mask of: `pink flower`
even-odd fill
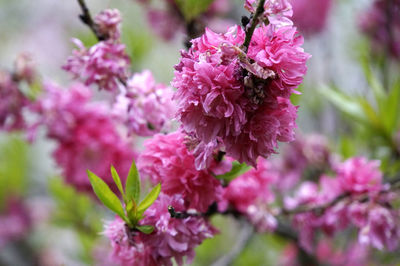
[[[122,266],[152,266],[159,265],[152,259],[152,249],[143,243],[139,233],[132,232],[126,225],[118,216],[115,220],[109,223],[105,224],[105,226],[103,234],[111,241],[112,251],[110,259],[113,263],[117,263]]]
[[[0,213],[0,249],[9,242],[12,241],[23,239],[31,228],[31,218],[28,210],[21,200],[13,197],[9,197],[3,204],[4,204],[2,213]]]
[[[369,161],[363,157],[355,157],[349,159],[341,164],[337,166],[337,172],[342,188],[346,191],[354,193],[374,192],[379,191],[382,187],[382,174],[379,169],[380,161]]]
[[[390,251],[394,250],[398,247],[399,243],[400,235],[400,231],[399,222],[400,222],[398,210],[390,210],[386,208],[379,206],[375,206],[367,210],[365,214],[367,218],[364,226],[360,228],[359,237],[360,243],[365,244],[369,244],[376,248],[380,250],[386,248]]]
[[[0,129],[5,130],[16,130],[25,128],[26,126],[25,120],[23,115],[23,111],[26,106],[28,106],[29,102],[28,98],[21,92],[18,86],[12,79],[11,74],[1,71],[0,72]]]
[[[105,40],[110,38],[112,40],[118,40],[120,37],[120,29],[119,29],[122,19],[120,13],[118,9],[106,9],[97,14],[94,19],[95,24],[98,31],[104,38]]]
[[[398,15],[400,11],[400,1],[398,0],[389,1],[383,0],[375,0],[372,6],[363,13],[359,18],[359,26],[364,34],[371,39],[373,51],[377,53],[387,52],[396,59],[400,59],[400,18]]]
[[[278,27],[283,26],[290,26],[293,24],[290,18],[293,14],[292,7],[289,0],[266,0],[264,4],[264,11],[263,15],[264,19],[268,19],[269,23]],[[259,0],[245,0],[244,8],[253,14],[256,10]]]
[[[142,173],[146,175],[155,183],[161,182],[162,190],[165,194],[171,195],[178,194],[182,194],[186,208],[193,208],[204,213],[211,204],[217,200],[222,188],[219,180],[213,177],[208,170],[196,170],[195,165],[195,159],[193,155],[189,153],[184,141],[184,134],[177,132],[166,135],[157,134],[151,139],[147,140],[144,144],[146,148],[141,154],[138,160],[138,167]]]
[[[73,51],[73,55],[68,58],[67,62],[63,67],[63,69],[73,74],[74,78],[83,80],[86,85],[97,84],[100,89],[104,89],[110,91],[117,91],[118,87],[118,82],[120,79],[124,80],[127,78],[130,64],[130,60],[128,56],[125,52],[125,45],[123,44],[113,42],[112,40],[108,41],[102,41],[93,46],[88,51],[84,46],[81,41],[77,39],[72,40],[79,49]]]
[[[80,190],[92,191],[90,183],[85,170],[89,169],[104,179],[104,181],[110,185],[114,186],[110,171],[111,164],[114,165],[122,177],[126,177],[131,163],[135,156],[134,152],[130,146],[131,144],[121,138],[116,130],[116,126],[109,115],[109,112],[101,104],[91,105],[88,102],[91,96],[88,88],[78,85],[64,91],[51,85],[47,85],[45,97],[40,100],[36,110],[41,116],[43,120],[39,122],[48,128],[48,137],[57,142],[57,147],[53,154],[58,164],[63,169],[63,175],[68,183],[73,185]]]
[[[172,85],[178,89],[174,97],[178,102],[178,117],[182,123],[185,132],[206,144],[217,141],[220,146],[225,147],[226,153],[241,162],[245,162],[255,166],[258,156],[268,157],[277,147],[277,141],[287,142],[293,140],[296,114],[297,108],[292,105],[288,99],[296,87],[301,83],[306,70],[305,62],[309,57],[300,46],[303,41],[297,34],[295,29],[290,27],[284,27],[272,32],[271,26],[256,28],[247,56],[240,48],[244,40],[244,33],[242,27],[236,26],[230,28],[226,34],[217,34],[207,29],[203,36],[192,41],[192,46],[188,52],[182,52],[181,62],[175,66],[175,76]],[[196,166],[199,170],[205,163],[196,162]]]
[[[123,120],[131,133],[134,133],[140,136],[150,136],[168,128],[170,120],[173,116],[175,111],[175,105],[172,100],[173,89],[164,85],[156,83],[150,71],[146,70],[141,73],[136,74],[127,81],[126,91],[122,93],[117,97],[117,101],[114,107],[114,113]]]
[[[331,8],[332,4],[332,0],[289,0],[293,8],[293,15],[292,19],[295,25],[302,33],[307,34],[315,34],[321,32],[325,27]]]
[[[146,217],[142,220],[142,224],[149,224],[155,226],[155,230],[152,234],[142,237],[145,245],[153,247],[152,254],[153,259],[160,265],[172,265],[171,258],[174,258],[178,265],[183,265],[183,256],[187,257],[186,263],[190,263],[194,257],[195,253],[194,249],[206,239],[214,236],[216,229],[211,226],[205,218],[201,217],[190,217],[182,219],[172,218],[168,211],[168,206],[172,206],[177,212],[186,211],[186,202],[181,195],[177,194],[173,196],[169,196],[161,193],[156,201],[145,213]]]

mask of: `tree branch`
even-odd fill
[[[78,2],[82,11],[82,14],[79,15],[79,17],[83,23],[87,25],[92,31],[95,35],[99,42],[107,39],[107,36],[102,35],[98,30],[96,25],[92,18],[92,17],[88,8],[85,2],[85,0],[78,0]]]
[[[243,49],[246,54],[255,29],[257,25],[259,22],[259,17],[263,14],[264,10],[264,6],[265,0],[259,0],[258,5],[255,12],[252,17],[250,21],[247,25],[245,31],[246,29],[245,41],[244,39],[243,48]]]

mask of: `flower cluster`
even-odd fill
[[[120,24],[122,19],[118,10],[114,9],[111,10],[107,9],[99,13],[94,20],[95,33],[100,41],[96,44],[88,49],[83,44],[80,40],[76,39],[72,40],[78,49],[73,51],[73,54],[67,59],[67,63],[62,68],[72,74],[75,79],[80,79],[84,81],[85,85],[96,84],[101,89],[114,92],[118,91],[118,82],[124,82],[129,75],[130,59],[125,50],[125,45],[120,42]]]
[[[159,132],[164,129],[168,128],[169,123],[175,112],[175,106],[172,100],[172,96],[173,92],[171,88],[164,85],[156,83],[150,71],[146,70],[141,73],[134,74],[127,82],[126,90],[121,93],[117,98],[114,107],[114,112],[119,118],[123,120],[130,133],[134,133],[140,136],[151,136]]]
[[[130,64],[130,60],[128,56],[125,52],[125,45],[111,41],[102,41],[93,46],[89,49],[86,48],[81,41],[77,39],[73,39],[74,44],[77,46],[78,50],[73,50],[73,55],[68,58],[67,62],[63,67],[64,70],[73,74],[74,78],[84,80],[85,85],[97,84],[99,88],[114,92],[118,90],[118,81],[127,79]]]
[[[190,263],[195,254],[194,249],[197,245],[201,244],[204,239],[212,237],[217,232],[203,217],[189,217],[182,219],[176,219],[171,217],[168,211],[168,205],[172,206],[178,211],[186,211],[185,200],[178,195],[170,196],[161,193],[157,200],[145,213],[146,217],[143,220],[143,224],[154,225],[154,232],[149,235],[145,235],[137,232],[132,232],[126,227],[125,223],[118,218],[112,223],[107,225],[104,233],[111,241],[113,248],[112,256],[114,261],[123,265],[173,265],[171,259],[173,258],[178,265],[183,265],[183,258],[187,257],[186,261]]]
[[[376,0],[371,7],[362,14],[359,19],[359,24],[362,32],[371,39],[373,51],[379,53],[385,52],[397,59],[400,58],[400,18],[398,15],[400,11],[400,1],[398,0],[389,1],[381,0]]]
[[[188,150],[185,144],[185,135],[179,132],[175,132],[167,135],[156,134],[152,139],[147,140],[144,144],[146,148],[140,155],[138,162],[139,171],[151,179],[155,183],[161,183],[162,187],[164,193],[170,195],[181,194],[185,202],[186,209],[192,208],[204,213],[212,203],[218,200],[222,187],[220,183],[212,174],[212,169],[197,170],[195,167],[195,158]]]
[[[271,169],[271,165],[266,159],[260,159],[257,165],[257,169],[252,169],[231,181],[227,187],[224,190],[221,202],[219,204],[219,208],[222,212],[232,207],[246,216],[256,227],[260,231],[272,231],[276,226],[277,222],[273,215],[271,210],[268,209],[268,204],[272,203],[274,199],[274,196],[271,190],[272,184],[276,182],[277,175],[278,174]]]
[[[192,46],[188,52],[182,51],[181,62],[175,66],[175,75],[172,85],[178,89],[174,97],[178,100],[178,117],[182,124],[183,130],[205,144],[214,143],[214,147],[220,145],[224,147],[227,154],[241,162],[245,162],[255,166],[257,156],[267,157],[277,149],[277,141],[287,142],[293,140],[297,107],[293,106],[289,99],[290,95],[301,82],[306,71],[305,64],[309,56],[301,47],[303,40],[297,33],[296,29],[292,27],[283,27],[273,30],[271,25],[256,28],[246,55],[240,48],[245,38],[245,33],[240,26],[231,27],[226,34],[217,34],[207,28],[204,35],[192,41]]]
[[[400,235],[399,216],[399,211],[388,208],[390,200],[390,196],[382,183],[382,174],[378,168],[379,165],[377,161],[370,161],[361,157],[354,157],[338,165],[336,171],[337,177],[333,178],[325,176],[321,177],[319,184],[309,181],[302,183],[294,198],[286,197],[285,204],[288,209],[294,209],[299,206],[307,206],[310,208],[317,208],[320,206],[326,206],[324,212],[320,213],[312,211],[299,213],[295,215],[293,221],[295,226],[299,229],[301,246],[312,253],[315,234],[316,230],[320,229],[326,234],[331,235],[351,225],[353,225],[359,229],[359,242],[363,244],[369,244],[378,249],[382,249],[385,247],[390,250],[394,250],[398,245]],[[343,200],[331,205],[331,202],[346,194],[346,196]]]
[[[81,190],[91,191],[91,186],[85,170],[89,169],[105,178],[105,182],[112,184],[112,178],[109,172],[111,164],[121,170],[122,176],[126,176],[131,162],[135,155],[129,143],[121,138],[105,106],[101,107],[101,105],[92,106],[88,102],[91,97],[90,91],[87,87],[77,84],[66,91],[48,83],[45,87],[45,93],[35,108],[37,112],[41,115],[41,119],[40,123],[46,126],[49,138],[57,141],[57,147],[54,153],[55,160],[62,169],[66,181]]]

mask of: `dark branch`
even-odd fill
[[[92,17],[88,8],[85,2],[85,0],[78,0],[78,2],[81,8],[82,12],[83,13],[79,15],[79,17],[83,23],[87,25],[92,31],[95,35],[98,40],[101,41],[106,40],[107,38],[107,36],[102,35],[98,30],[96,25],[92,18]]]
[[[245,39],[243,45],[243,49],[246,54],[250,44],[254,31],[259,22],[259,19],[262,14],[263,14],[264,10],[264,6],[265,0],[259,0],[257,8],[250,21],[247,25],[246,28],[246,34]]]

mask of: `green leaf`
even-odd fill
[[[139,175],[135,162],[133,161],[130,169],[128,175],[126,182],[125,189],[126,198],[130,199],[129,200],[133,199],[137,205],[140,199],[140,182]]]
[[[147,208],[149,208],[158,197],[159,194],[161,190],[161,184],[157,184],[151,191],[150,193],[146,195],[146,196],[140,204],[139,203],[138,209],[138,213],[142,214]]]
[[[384,107],[380,112],[380,116],[383,120],[385,127],[388,132],[393,133],[397,131],[399,126],[400,116],[399,117],[400,109],[400,80],[398,80],[398,81],[394,83],[386,100]]]
[[[198,16],[204,12],[208,9],[210,5],[214,0],[175,0],[175,1],[179,8],[185,18],[186,21],[191,21]]]
[[[137,229],[142,232],[146,234],[150,234],[154,231],[154,227],[150,225],[145,225],[141,226],[136,226],[136,230]]]
[[[358,100],[344,94],[338,90],[335,90],[331,88],[327,87],[322,87],[319,91],[327,98],[331,101],[331,103],[335,105],[338,109],[354,119],[365,124],[368,124],[368,120],[365,115],[362,107],[359,103]]]
[[[230,181],[243,174],[252,168],[244,163],[242,163],[242,164],[237,161],[235,161],[232,163],[232,167],[230,171],[229,172],[222,175],[217,175],[216,178],[225,180],[229,182]]]
[[[129,222],[128,221],[124,213],[123,207],[120,201],[116,195],[115,195],[104,181],[89,170],[87,170],[87,172],[90,182],[95,193],[101,202],[107,207],[122,218],[125,222]]]
[[[125,199],[125,195],[120,178],[117,172],[114,167],[115,166],[111,166],[111,171],[112,177],[120,192],[123,198],[125,203],[127,202],[126,197]]]

